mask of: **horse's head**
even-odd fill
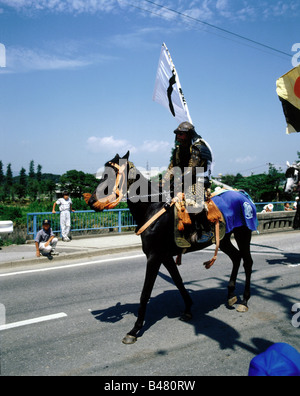
[[[288,161],[287,164],[288,168],[286,172],[286,176],[287,180],[285,188],[285,192],[290,194],[296,190],[299,184],[300,168],[300,163],[291,165],[290,165]]]
[[[126,192],[125,190],[127,186],[125,186],[126,177],[128,160],[130,155],[129,151],[125,156],[121,158],[118,154],[110,161],[106,162],[104,171],[97,188],[93,194],[84,194],[84,198],[87,204],[95,211],[100,212],[106,209],[113,209],[119,204]]]

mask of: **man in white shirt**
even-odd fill
[[[68,193],[67,191],[63,193],[63,198],[58,199],[54,204],[53,207],[52,213],[54,214],[56,213],[55,209],[57,204],[58,206],[59,204],[60,212],[60,220],[62,239],[65,242],[70,242],[69,233],[70,235],[71,223],[71,219],[70,212],[75,212],[72,208],[72,201],[70,197],[69,196],[69,191]]]

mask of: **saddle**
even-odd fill
[[[174,232],[175,238],[175,244],[183,251],[178,256],[176,261],[177,265],[181,265],[182,254],[187,252],[192,246],[191,240],[192,234],[196,229],[193,230],[192,221],[186,207],[185,196],[181,193],[173,199],[169,207],[175,206],[175,222],[174,220],[175,228]],[[212,259],[204,263],[204,265],[208,270],[215,263],[220,245],[221,238],[224,239],[226,227],[223,215],[213,201],[210,198],[206,204],[208,213],[207,212],[207,217],[215,234],[212,243],[216,243],[215,255]],[[144,231],[167,211],[166,207],[164,207],[136,232],[137,235],[141,235]],[[197,250],[201,249],[201,243],[199,247],[195,246]]]
[[[174,230],[175,242],[178,247],[184,250],[183,253],[187,253],[185,251],[193,247],[198,248],[202,245],[194,242],[194,238],[191,237],[199,231],[195,226],[195,221],[192,221],[191,217],[187,210],[185,205],[185,201],[180,201],[180,211],[177,205],[174,209]],[[224,218],[222,214],[213,201],[209,200],[206,205],[207,209],[207,217],[209,221],[213,235],[214,235],[211,241],[214,245],[219,237],[220,242],[224,237],[226,233],[226,223]],[[219,236],[216,235],[216,229],[215,224],[218,220],[219,224]],[[195,218],[197,215],[192,216]],[[202,226],[202,232],[204,229]]]

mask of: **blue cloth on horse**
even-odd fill
[[[213,201],[217,206],[222,213],[225,219],[226,223],[226,233],[229,233],[233,231],[233,229],[244,226],[248,227],[252,231],[256,231],[258,226],[257,219],[256,208],[250,197],[245,192],[227,190],[212,198]]]
[[[284,343],[280,343],[272,345],[266,352],[259,355],[252,360],[250,365],[249,372],[249,376],[253,377],[256,376],[300,376],[300,355],[296,349],[289,345]]]

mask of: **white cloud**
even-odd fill
[[[219,10],[223,10],[227,9],[229,4],[228,5],[228,0],[217,0],[216,4],[216,8]]]
[[[92,14],[99,13],[108,13],[120,11],[133,11],[138,9],[141,14],[144,9],[144,17],[159,17],[169,21],[179,18],[178,14],[166,9],[169,8],[178,11],[198,19],[205,21],[217,22],[218,17],[229,19],[238,19],[242,20],[258,18],[272,18],[290,14],[294,17],[299,14],[300,9],[299,0],[275,0],[269,1],[263,0],[195,0],[191,1],[183,0],[160,0],[158,3],[167,8],[160,7],[138,0],[132,0],[129,2],[122,0],[0,0],[0,7],[9,7],[23,12],[32,13],[40,11],[75,14],[76,15],[84,13]]]
[[[136,153],[136,148],[132,145],[126,140],[120,139],[116,139],[112,136],[102,137],[97,137],[93,136],[93,137],[88,138],[87,144],[87,148],[89,152],[96,153],[101,153],[116,154],[118,150],[119,151],[125,151],[129,150],[134,153],[135,151]]]
[[[32,71],[37,70],[43,71],[48,70],[55,70],[76,69],[85,67],[112,59],[111,57],[97,54],[89,54],[87,55],[81,54],[76,50],[65,51],[63,43],[56,43],[56,49],[49,46],[47,50],[41,49],[32,49],[24,47],[7,47],[6,50],[7,66],[6,71],[11,73]]]
[[[94,153],[103,153],[116,154],[119,150],[121,154],[128,150],[132,153],[162,153],[169,152],[171,148],[171,143],[164,141],[148,140],[143,142],[142,146],[137,146],[133,145],[128,141],[124,139],[116,139],[114,136],[98,137],[93,136],[87,139],[87,151]]]
[[[257,157],[253,156],[244,156],[246,157],[241,157],[236,159],[235,162],[239,164],[255,163],[253,162],[257,161]]]
[[[7,53],[7,65],[9,69],[21,71],[36,70],[53,70],[75,68],[86,66],[89,64],[86,60],[64,58],[54,54],[49,53],[39,50],[34,50],[26,48],[8,48]]]
[[[171,148],[171,146],[169,142],[163,141],[158,141],[155,140],[151,141],[145,141],[139,150],[150,153],[163,152],[169,151]]]
[[[29,11],[38,11],[45,10],[57,12],[78,13],[94,13],[99,11],[104,12],[109,12],[113,10],[117,4],[116,0],[1,0],[0,5],[4,6],[8,6],[19,10],[23,9]]]
[[[270,1],[252,0],[216,0],[195,0],[189,3],[189,8],[181,11],[195,18],[205,21],[211,21],[218,24],[216,18],[222,18],[234,20],[247,20],[266,19],[280,17],[286,15],[290,15],[294,17],[299,14],[300,8],[299,1],[293,0],[274,0]]]

